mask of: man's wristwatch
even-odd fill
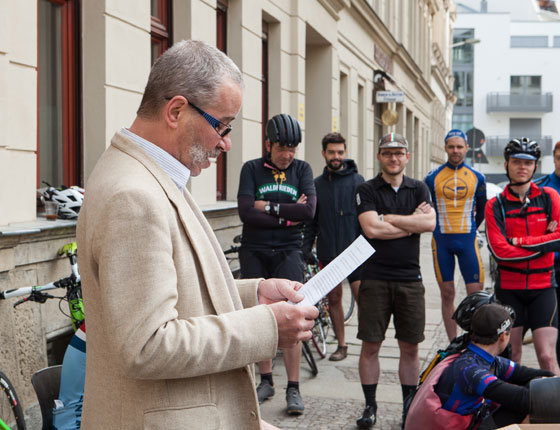
[[[265,213],[270,214],[271,208],[270,201],[267,201],[265,204],[264,210],[265,208]]]

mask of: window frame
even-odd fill
[[[172,45],[172,1],[168,0],[157,0],[157,16],[151,15],[151,28],[150,34],[151,38],[151,52],[153,55],[153,47],[157,45],[158,53],[157,57],[151,59],[152,63]],[[154,12],[151,9],[151,14]]]
[[[44,0],[56,6],[61,7],[61,56],[62,92],[61,96],[62,104],[62,174],[63,184],[50,184],[54,186],[67,185],[83,185],[82,136],[81,52],[80,36],[81,32],[80,18],[81,0]],[[41,141],[39,114],[40,102],[39,98],[40,92],[38,83],[37,88],[37,145],[36,156],[37,188],[42,187],[40,159]],[[39,64],[39,51],[37,51],[37,63]],[[41,37],[38,28],[37,37]],[[39,74],[39,65],[36,73]]]

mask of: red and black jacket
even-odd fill
[[[560,226],[553,232],[548,232],[547,227],[551,221],[555,220],[560,224],[560,197],[554,189],[547,187],[540,188],[531,182],[528,198],[525,203],[521,202],[518,196],[511,191],[508,185],[502,193],[489,201],[485,208],[486,230],[489,248],[498,264],[499,274],[495,287],[510,290],[539,289],[550,288],[554,262],[554,251],[560,251]],[[517,238],[517,246],[512,245],[513,238]]]

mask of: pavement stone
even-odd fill
[[[326,358],[321,360],[316,353],[315,357],[319,371],[317,376],[313,377],[307,364],[303,358],[300,370],[300,389],[305,405],[305,413],[300,416],[290,416],[285,413],[285,390],[287,379],[280,350],[274,362],[273,374],[277,395],[261,404],[262,418],[281,429],[356,429],[355,421],[361,416],[365,405],[359,378],[358,363],[361,346],[361,341],[356,338],[357,330],[357,311],[346,327],[345,334],[348,346],[348,358],[338,362],[331,362]],[[377,391],[378,415],[374,429],[383,430],[397,430],[401,428],[402,396],[398,373],[399,351],[392,322],[380,352],[381,373]],[[431,245],[431,234],[422,234],[421,239],[420,263],[426,291],[426,316],[425,339],[419,346],[420,368],[424,369],[433,358],[437,350],[446,347],[448,342],[442,321],[440,295],[433,268]],[[528,366],[538,367],[533,344],[524,345],[522,363]],[[456,269],[456,305],[460,302],[465,294],[465,287],[457,267]],[[327,357],[336,350],[336,342],[330,329]],[[485,246],[481,251],[481,256],[485,264],[488,275],[488,251]],[[491,281],[487,274],[485,281],[485,288],[491,290]],[[344,300],[349,299],[350,291],[348,287],[344,292]]]

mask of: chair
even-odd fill
[[[43,425],[42,426],[42,430],[51,430],[53,425],[53,416],[52,411],[54,407],[54,400],[58,398],[59,394],[62,364],[41,369],[34,373],[31,379],[32,384],[36,393],[39,403],[41,411]]]

